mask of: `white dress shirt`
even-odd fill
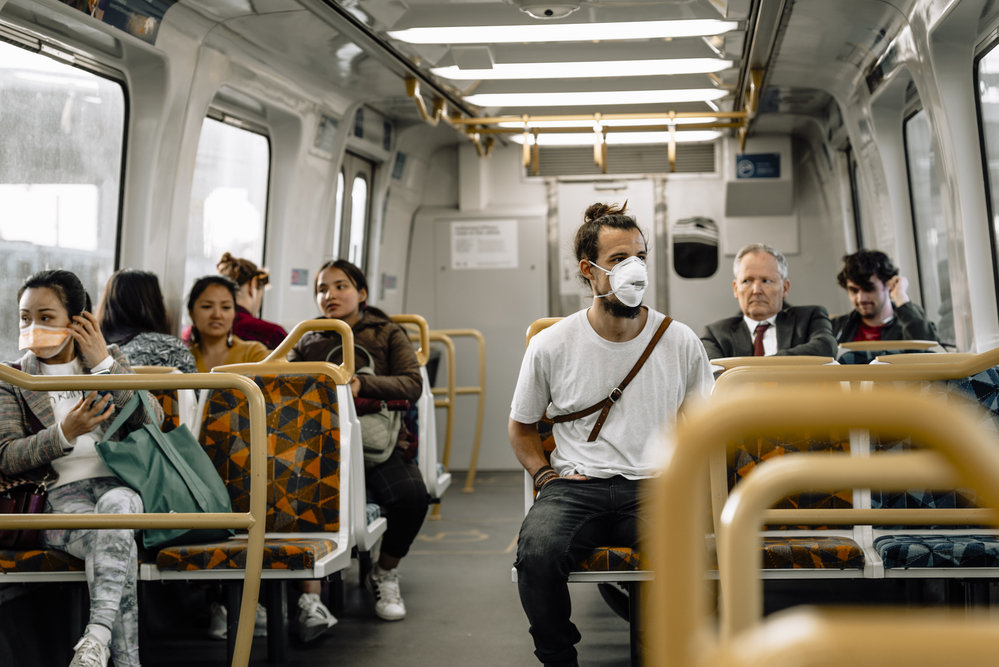
[[[756,327],[763,322],[771,324],[764,333],[763,338],[764,356],[774,356],[777,352],[777,344],[776,321],[777,313],[773,316],[762,321],[756,321],[749,317],[744,315],[744,321],[749,330],[751,340],[755,342],[756,332]]]

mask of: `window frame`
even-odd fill
[[[131,100],[126,78],[122,72],[102,65],[84,56],[80,57],[63,51],[62,47],[34,35],[26,35],[10,24],[0,21],[0,41],[13,47],[22,49],[39,56],[48,58],[63,65],[70,66],[119,85],[123,96],[123,116],[118,187],[117,210],[113,256],[113,273],[121,269],[122,237],[124,222],[124,203],[128,154],[128,143],[130,124]],[[57,57],[57,54],[64,54],[66,58]]]
[[[862,216],[858,186],[858,181],[856,171],[859,165],[851,145],[848,143],[845,150],[847,161],[848,180],[850,185],[856,248],[859,250],[865,247],[862,223]]]
[[[273,156],[273,148],[271,138],[267,127],[229,114],[213,106],[210,105],[205,117],[247,132],[261,136],[266,140],[268,153],[267,166],[267,183],[265,193],[265,204],[263,214],[261,262],[260,266],[267,266],[269,209],[271,205],[271,199]]]
[[[920,112],[924,110],[923,104],[919,101],[906,109],[902,122],[903,153],[905,157],[908,197],[910,206],[910,214],[912,226],[913,241],[916,258],[916,267],[920,293],[920,306],[924,308],[923,297],[925,293],[922,269],[923,265],[921,256],[919,234],[916,211],[916,207],[913,194],[912,179],[912,168],[908,146],[908,122]]]
[[[987,224],[990,241],[993,273],[993,290],[999,310],[999,245],[999,236],[995,227],[995,219],[996,211],[993,199],[985,135],[980,89],[979,62],[999,47],[999,38],[994,37],[986,42],[977,49],[973,62],[973,80],[976,115],[980,153],[982,164],[986,206],[988,218]],[[999,187],[999,183],[994,184]]]

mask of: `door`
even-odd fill
[[[656,310],[664,310],[658,303],[656,285],[657,267],[662,265],[655,248],[654,189],[651,179],[635,180],[580,182],[559,182],[558,187],[558,226],[559,260],[549,267],[549,271],[558,273],[549,284],[559,286],[557,298],[552,300],[553,315],[566,316],[586,307],[591,303],[592,293],[580,277],[577,260],[573,250],[574,235],[583,222],[583,215],[587,207],[596,202],[624,204],[627,200],[626,214],[634,217],[647,241],[649,251],[647,261],[649,276],[649,285],[642,300],[644,304]]]

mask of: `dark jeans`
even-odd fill
[[[418,467],[414,462],[402,460],[400,449],[396,448],[386,461],[373,468],[366,471],[366,487],[369,494],[385,511],[387,526],[382,540],[381,551],[391,557],[402,558],[407,555],[410,547],[424,523],[429,505],[429,496]]]
[[[646,523],[640,504],[648,492],[642,483],[618,476],[607,479],[590,479],[583,481],[560,479],[547,483],[526,517],[520,532],[516,564],[521,601],[529,620],[538,659],[547,665],[576,665],[576,645],[581,637],[571,619],[571,604],[567,583],[569,574],[595,549],[602,546],[638,547],[639,523]]]

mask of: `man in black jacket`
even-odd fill
[[[740,305],[742,315],[717,321],[706,326],[701,338],[710,359],[739,356],[809,355],[833,357],[836,351],[836,345],[827,311],[823,306],[789,306],[784,301],[789,289],[789,284],[786,258],[775,248],[762,244],[751,244],[744,247],[737,253],[733,267],[733,292]]]
[[[837,277],[840,286],[848,291],[854,311],[832,319],[833,333],[839,343],[855,341],[884,340],[939,340],[935,324],[928,320],[922,307],[910,301],[907,295],[908,280],[902,276],[885,253],[863,249],[844,257],[845,266]]]

